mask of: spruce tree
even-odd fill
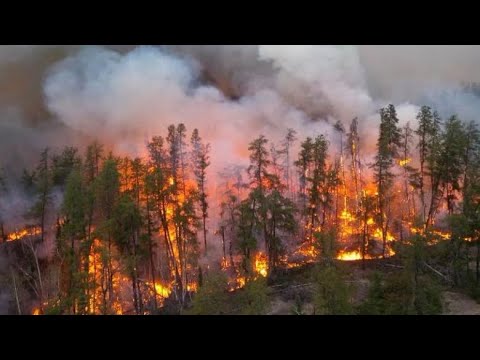
[[[377,152],[373,166],[378,195],[378,210],[377,221],[382,233],[382,253],[385,258],[387,234],[389,227],[391,213],[390,208],[392,197],[393,174],[392,170],[395,158],[398,154],[398,148],[400,145],[401,134],[398,125],[398,120],[395,108],[391,103],[387,107],[380,109],[380,119],[381,117],[379,137],[377,143]]]

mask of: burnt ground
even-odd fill
[[[271,304],[267,315],[311,315],[315,314],[313,302],[313,296],[314,280],[311,276],[314,264],[309,264],[301,267],[285,270],[269,281]],[[388,272],[400,271],[402,268],[398,260],[394,258],[384,259],[368,260],[364,270],[360,261],[339,262],[338,266],[347,276],[347,281],[355,287],[354,298],[354,304],[358,304],[362,302],[368,294],[370,283],[370,276],[373,271]],[[443,310],[442,315],[480,315],[480,304],[460,290],[454,289],[449,286],[445,285],[442,290],[442,298]]]

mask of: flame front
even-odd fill
[[[340,252],[337,257],[338,260],[347,261],[351,261],[360,260],[362,259],[362,255],[360,251],[356,250],[352,251],[340,251]],[[364,258],[368,258],[367,256]]]
[[[41,229],[38,227],[27,227],[27,228],[19,230],[15,232],[11,233],[7,236],[7,242],[19,240],[28,236],[35,236],[41,234]]]

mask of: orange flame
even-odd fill
[[[29,227],[9,234],[7,237],[7,242],[19,240],[25,237],[30,236],[38,235],[41,233],[41,229],[37,227]]]
[[[41,311],[40,308],[36,307],[33,309],[32,315],[41,315]]]
[[[268,264],[266,256],[262,253],[260,252],[256,255],[255,260],[255,267],[254,269],[256,273],[264,277],[267,277],[268,273]]]
[[[344,261],[351,261],[360,260],[362,259],[362,255],[360,251],[356,250],[352,251],[340,251],[340,252],[336,258],[336,259]],[[365,256],[366,260],[368,258],[367,255]]]

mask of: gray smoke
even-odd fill
[[[32,168],[37,161],[41,150],[47,146],[56,149],[66,145],[82,147],[94,138],[98,139],[120,154],[136,156],[145,154],[145,144],[151,136],[165,134],[168,124],[184,122],[190,131],[197,127],[212,147],[210,174],[215,175],[229,165],[244,166],[248,163],[247,143],[262,133],[276,143],[284,136],[287,128],[296,128],[299,138],[324,133],[331,142],[332,152],[338,152],[338,136],[331,125],[340,119],[346,126],[355,117],[359,117],[363,151],[367,161],[373,156],[380,118],[376,110],[389,103],[395,104],[402,125],[409,121],[414,128],[419,105],[425,104],[435,107],[444,118],[455,113],[464,119],[479,121],[480,109],[478,95],[463,88],[462,83],[479,82],[480,46],[371,46],[255,45],[81,46],[22,45],[18,46],[0,46],[0,165],[6,175],[8,192],[0,196],[0,216],[10,228],[22,225],[24,214],[31,204],[18,185],[23,168]],[[10,294],[0,291],[0,313],[6,312]],[[222,180],[215,176],[209,176],[209,185],[217,192]],[[59,205],[62,196],[56,193],[55,206]]]
[[[168,124],[184,122],[190,130],[197,126],[202,135],[212,146],[212,171],[218,172],[230,163],[246,164],[248,160],[246,148],[249,141],[261,132],[277,142],[289,127],[295,128],[301,137],[325,133],[329,138],[335,151],[335,133],[330,125],[339,120],[348,124],[353,117],[359,116],[364,151],[371,155],[375,146],[379,117],[376,110],[391,102],[395,104],[402,123],[410,122],[415,127],[415,116],[419,105],[428,104],[437,108],[444,117],[456,113],[468,120],[477,120],[480,108],[477,96],[459,87],[461,83],[480,80],[476,67],[480,58],[480,46],[369,46],[255,45],[83,46],[21,46],[0,46],[0,162],[8,176],[17,179],[22,169],[35,163],[41,149],[47,146],[58,148],[64,145],[82,146],[91,138],[98,138],[122,154],[145,155],[145,143],[151,136],[164,133]]]

